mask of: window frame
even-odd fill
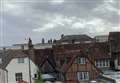
[[[105,67],[110,67],[110,60],[108,59],[104,59],[102,60],[97,60],[95,61],[95,65],[100,68]]]
[[[22,72],[18,73],[15,73],[15,79],[16,81],[20,81],[23,80],[23,76]]]
[[[18,63],[25,63],[25,59],[23,58],[18,58]]]
[[[88,81],[90,78],[90,73],[87,71],[80,71],[78,72],[77,73],[77,78],[79,82],[82,81]]]
[[[86,58],[84,57],[78,57],[77,59],[77,63],[80,64],[86,64]]]

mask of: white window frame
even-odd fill
[[[22,72],[20,73],[15,73],[15,79],[16,81],[20,81],[23,80],[23,76]]]
[[[109,67],[110,67],[110,60],[106,60],[106,64],[107,62],[106,66]]]
[[[81,81],[85,81],[89,80],[90,76],[89,78],[89,72],[82,71],[84,72],[77,72],[77,76],[79,83]]]
[[[78,64],[86,64],[86,58],[84,57],[78,57],[78,61],[77,59]]]
[[[24,63],[25,62],[24,58],[18,58],[18,63]]]
[[[101,68],[102,67],[109,67],[110,65],[110,61],[107,59],[103,60],[99,60],[95,61],[95,64],[96,66]]]

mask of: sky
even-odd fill
[[[51,38],[54,39],[59,39],[61,34],[69,35],[72,34],[85,34],[89,35],[93,37],[97,35],[103,35],[107,34],[111,31],[120,31],[120,0],[0,0],[0,46],[8,46],[14,44],[25,43],[27,42],[29,37],[33,40],[33,43],[40,43],[42,38],[44,38],[47,40]]]

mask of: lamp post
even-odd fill
[[[29,62],[29,77],[30,83],[32,83],[31,76],[31,68],[30,57],[28,58]]]
[[[33,47],[32,42],[32,41],[29,37],[28,48],[29,52],[28,59],[29,63],[28,61],[29,65],[29,77],[30,83],[32,83],[31,74],[31,64],[30,59],[31,51]]]

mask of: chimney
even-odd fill
[[[56,39],[55,40],[54,38],[53,43],[56,43]]]
[[[28,44],[28,48],[31,49],[33,48],[33,46],[31,38],[29,38]]]
[[[45,42],[45,39],[43,37],[42,39],[42,44],[46,43]]]
[[[48,44],[50,44],[50,40],[48,40]]]
[[[61,40],[64,36],[64,35],[63,33],[61,36]]]
[[[52,37],[50,40],[51,45],[53,41],[52,42]]]

